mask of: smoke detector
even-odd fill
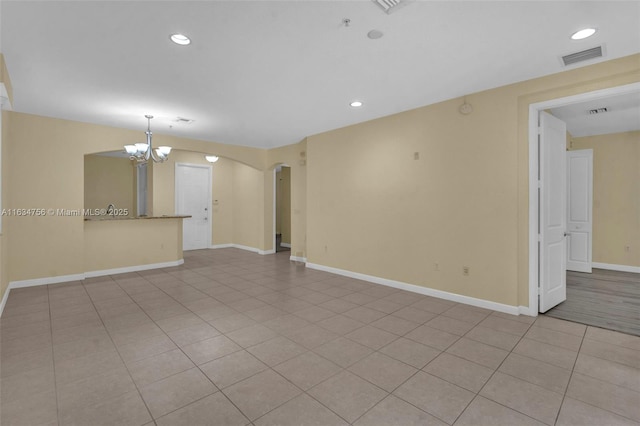
[[[382,9],[385,13],[390,14],[412,2],[416,0],[371,0],[375,3]]]
[[[189,119],[181,117],[177,117],[175,121],[175,122],[185,124],[190,124],[194,122],[194,120],[193,119]]]

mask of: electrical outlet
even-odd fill
[[[462,271],[463,269],[463,275],[465,276],[469,276],[470,268],[467,266],[463,266]]]
[[[625,252],[630,252],[630,246],[625,246]]]
[[[439,263],[434,263],[434,271],[439,271]]]
[[[418,152],[414,152],[414,160],[419,160],[420,157],[420,153]]]

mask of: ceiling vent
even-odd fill
[[[565,66],[571,65],[580,62],[604,56],[603,55],[602,45],[597,47],[593,48],[563,56],[562,59]]]
[[[390,14],[412,2],[416,0],[371,0],[375,3],[382,9],[385,13]]]
[[[600,114],[608,112],[608,108],[606,107],[601,108],[593,109],[589,110],[589,114],[593,115],[594,114]]]

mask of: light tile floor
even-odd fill
[[[1,425],[13,425],[311,425],[542,425],[640,425],[640,338],[546,317],[517,317],[411,293],[309,269],[288,260],[289,253],[263,256],[232,249],[187,252],[182,267],[90,279],[86,281],[12,290],[0,323],[1,345],[0,372]]]

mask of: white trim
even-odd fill
[[[291,248],[291,244],[289,243],[282,243],[281,241],[280,246],[282,247]]]
[[[307,263],[307,259],[306,257],[290,256],[290,261],[298,262]]]
[[[0,317],[1,317],[5,307],[8,297],[10,290],[8,287],[5,291],[4,295],[1,302],[0,303]]]
[[[595,262],[593,262],[591,267],[596,268],[616,271],[636,273],[640,273],[640,267],[636,266],[621,265]]]
[[[308,268],[332,273],[353,278],[404,290],[430,296],[478,307],[514,315],[519,315],[519,307],[466,296],[434,289],[369,275],[354,272],[312,263],[306,263]]]
[[[640,92],[640,82],[630,84],[599,90],[561,98],[534,103],[529,105],[529,121],[528,125],[529,143],[529,267],[529,306],[520,308],[529,312],[528,315],[536,316],[538,312],[538,270],[539,266],[538,249],[538,221],[539,207],[537,194],[538,190],[538,122],[539,112],[544,110],[582,102],[615,96],[620,94]]]
[[[126,273],[133,272],[172,267],[178,266],[184,264],[184,259],[178,259],[180,260],[159,263],[139,265],[127,267],[116,268],[104,270],[90,271],[84,274],[86,278],[96,277]]]
[[[248,246],[240,245],[236,244],[232,244],[231,247],[234,248],[240,249],[251,252],[258,253],[260,252],[260,249]]]
[[[5,82],[0,82],[0,109],[10,111],[12,111],[12,105],[8,92],[4,83]]]
[[[184,262],[183,258],[179,260],[152,264],[138,265],[129,267],[117,268],[107,270],[93,271],[77,274],[48,277],[34,279],[15,281],[10,282],[0,303],[0,317],[1,317],[10,292],[13,289],[72,282],[73,281],[81,281],[87,278],[94,277],[147,270],[164,268],[182,265]]]
[[[11,281],[9,284],[8,289],[23,288],[28,287],[61,283],[75,281],[80,281],[85,278],[85,274],[81,273],[81,274],[64,275],[58,276],[40,278],[25,280],[15,281]]]
[[[212,245],[208,248],[212,249],[219,249],[228,248],[232,248],[234,245],[230,243],[225,243],[227,244],[222,244]]]
[[[179,178],[178,169],[181,167],[186,167],[206,169],[208,173],[207,209],[206,207],[207,215],[207,222],[208,228],[207,236],[208,243],[204,246],[211,246],[212,241],[212,224],[213,220],[212,209],[212,196],[213,186],[212,182],[213,176],[213,168],[212,164],[204,165],[200,164],[186,163],[175,163],[174,172],[174,210],[178,215],[179,187]],[[193,250],[195,249],[183,249],[184,251]],[[183,237],[183,246],[184,244],[184,235]],[[184,220],[183,222],[183,228],[184,226]]]
[[[262,255],[274,254],[275,250],[271,249],[267,250],[263,250],[256,248],[248,246],[236,244],[220,244],[216,245],[210,246],[211,249],[232,248],[235,248],[244,250]]]
[[[272,246],[275,251],[276,248],[276,241],[277,223],[276,225],[277,219],[277,169],[282,166],[276,166],[273,170],[273,222],[272,233],[273,237],[272,242]]]

